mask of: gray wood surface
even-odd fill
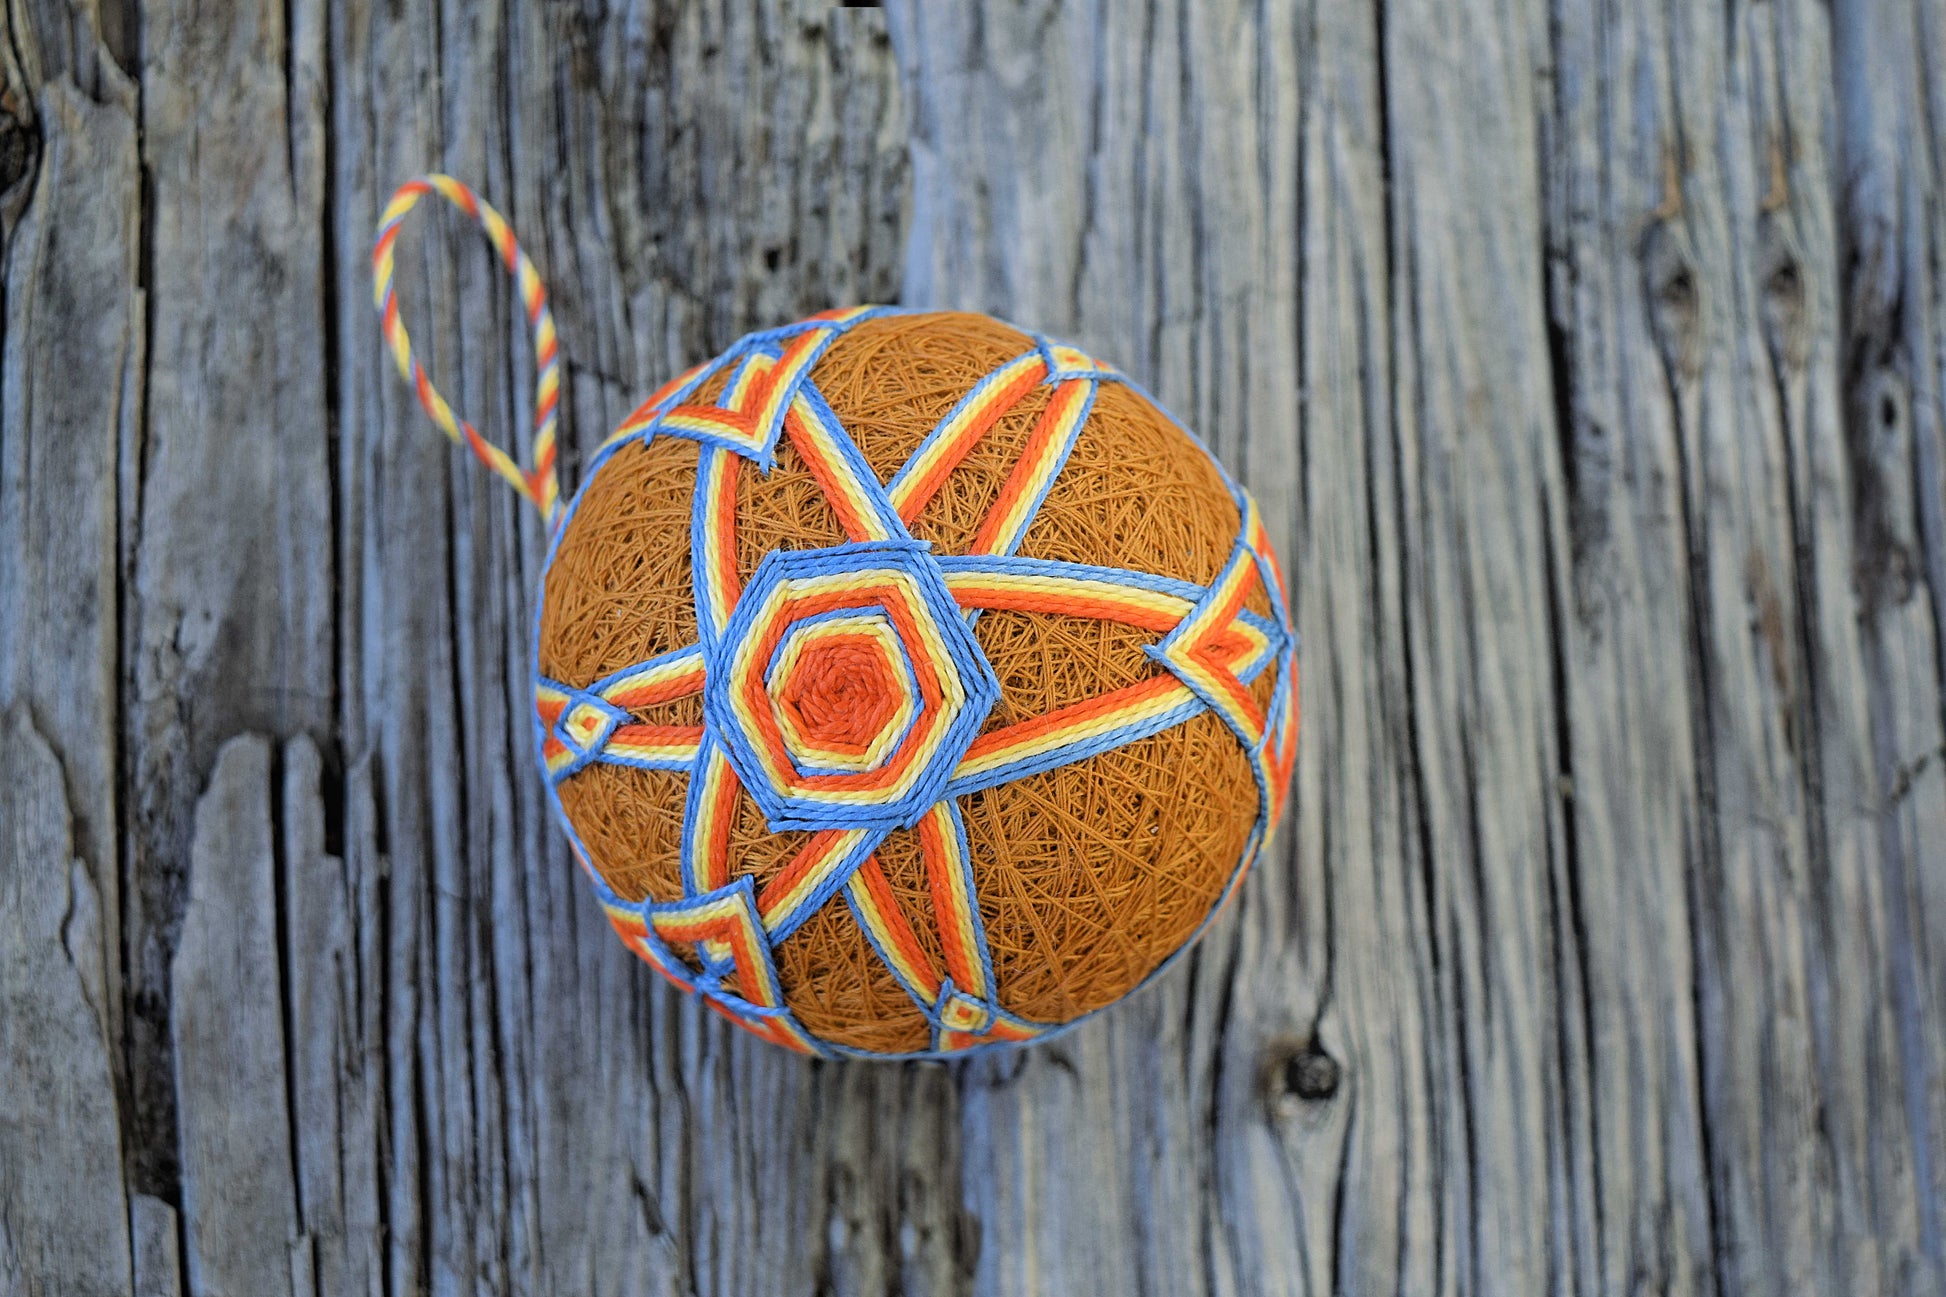
[[[1946,0],[914,0],[849,11],[815,0],[496,4],[298,0],[7,0],[0,24],[0,1292],[29,1294],[798,1293],[1946,1294]],[[953,1065],[811,1064],[768,1049],[678,999],[614,942],[547,821],[524,744],[526,619],[542,538],[528,511],[430,431],[383,356],[369,306],[368,237],[392,185],[431,166],[468,178],[510,215],[551,286],[566,356],[566,475],[659,379],[752,329],[855,300],[974,307],[1070,337],[1134,373],[1207,436],[1260,498],[1296,579],[1305,722],[1290,826],[1193,960],[1158,987],[1044,1048]],[[454,403],[492,431],[520,428],[529,382],[507,288],[471,233],[421,216],[400,248],[412,330]]]

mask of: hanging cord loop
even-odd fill
[[[463,440],[473,453],[536,506],[551,529],[558,513],[559,493],[556,466],[556,430],[559,389],[557,337],[540,275],[519,246],[507,221],[467,186],[446,175],[432,174],[407,182],[396,191],[383,213],[373,248],[374,302],[381,317],[383,334],[395,357],[402,377],[411,382],[426,413],[456,444]],[[458,417],[415,358],[400,313],[394,285],[394,247],[402,222],[421,197],[437,193],[479,223],[515,280],[531,328],[537,375],[535,385],[535,426],[532,470],[523,470],[511,455],[486,440],[472,424]]]

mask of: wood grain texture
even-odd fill
[[[989,0],[848,10],[815,0],[529,5],[11,0],[0,17],[0,1293],[644,1293],[1946,1293],[1946,0],[1296,0]],[[564,342],[567,483],[609,427],[665,376],[754,328],[855,300],[976,308],[1066,336],[1125,367],[1203,434],[1255,491],[1295,577],[1305,722],[1290,827],[1193,959],[1163,983],[1046,1047],[954,1065],[805,1064],[754,1042],[661,986],[614,942],[546,819],[521,720],[538,523],[427,428],[383,357],[369,309],[368,235],[393,184],[435,165],[472,181],[509,215],[548,280]],[[420,214],[399,247],[401,298],[432,371],[463,413],[520,444],[530,381],[507,285],[456,220]]]

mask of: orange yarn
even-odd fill
[[[863,635],[837,637],[809,649],[796,662],[779,699],[782,711],[802,738],[829,752],[861,759],[895,712],[895,700],[884,662]]]
[[[998,1005],[1031,1023],[1061,1024],[1121,997],[1192,936],[1224,894],[1261,811],[1251,760],[1219,715],[1207,710],[1156,734],[959,798]],[[552,556],[541,611],[539,665],[542,676],[578,686],[698,642],[690,537],[698,444],[660,436],[616,450],[587,484]],[[1131,387],[1102,381],[1070,455],[1018,544],[1020,556],[1157,574],[1201,587],[1217,581],[1239,542],[1238,504],[1207,454]],[[842,333],[810,370],[810,379],[881,482],[889,481],[972,387],[1036,345],[1027,335],[980,315],[937,314],[872,317]],[[982,736],[1155,679],[1162,670],[1150,655],[1181,614],[1101,620],[1073,598],[1028,592],[981,613],[972,633],[1001,687]],[[789,1011],[814,1036],[859,1050],[894,1053],[927,1050],[933,1027],[842,904],[825,904],[775,946],[776,976]],[[1030,375],[975,429],[958,463],[916,477],[896,504],[912,535],[943,556],[979,551],[1024,489],[1020,467],[1060,421],[1064,389]],[[688,776],[594,762],[559,783],[560,801],[598,875],[623,900],[675,901],[683,896],[681,849]],[[824,760],[863,762],[897,717],[896,660],[866,631],[837,630],[778,664],[770,688],[777,717]],[[841,546],[848,532],[812,466],[786,437],[768,474],[747,465],[735,478],[735,575],[746,588],[767,553]],[[864,881],[939,978],[952,963],[931,915],[950,901],[922,857],[924,827],[892,831],[868,860]],[[772,830],[747,791],[738,794],[726,827],[730,869],[766,887],[793,865],[815,834]],[[628,710],[632,721],[682,734],[702,724],[702,698],[693,694]],[[1281,667],[1273,663],[1246,687],[1257,712],[1269,710]],[[684,399],[688,406],[713,406],[731,379],[721,374]],[[1266,620],[1274,613],[1262,583],[1242,595],[1242,606]],[[1227,662],[1248,647],[1218,634],[1204,650]]]

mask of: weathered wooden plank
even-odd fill
[[[1563,1209],[1559,1162],[1561,980],[1553,975],[1548,889],[1550,860],[1559,849],[1557,699],[1548,661],[1550,498],[1556,490],[1540,244],[1537,83],[1525,74],[1541,54],[1546,20],[1537,6],[1411,4],[1386,7],[1383,33],[1392,283],[1392,516],[1378,523],[1398,530],[1407,768],[1401,772],[1419,839],[1406,858],[1428,873],[1422,998],[1429,1008],[1423,1063],[1428,1069],[1436,1162],[1443,1167],[1433,1259],[1435,1281],[1465,1290],[1542,1288],[1557,1261],[1554,1216]]]
[[[259,736],[243,735],[220,748],[207,791],[196,805],[189,868],[189,893],[171,969],[172,1051],[178,1115],[185,1272],[189,1292],[215,1297],[291,1293],[291,1252],[299,1241],[277,908],[279,893],[271,746]]]
[[[1554,887],[1561,970],[1577,982],[1579,1030],[1562,1065],[1588,1073],[1568,1116],[1586,1146],[1572,1163],[1572,1273],[1589,1290],[1619,1291],[1639,1281],[1674,1292],[1713,1292],[1715,1243],[1704,1129],[1692,893],[1709,809],[1698,786],[1683,485],[1667,375],[1656,345],[1669,308],[1685,297],[1660,261],[1646,266],[1645,224],[1665,195],[1668,129],[1646,103],[1633,115],[1612,97],[1642,93],[1643,76],[1615,85],[1615,68],[1641,67],[1645,46],[1636,35],[1604,56],[1607,34],[1588,14],[1575,12],[1555,25],[1547,241],[1554,377],[1565,477],[1553,553],[1563,734],[1562,788],[1571,828]]]
[[[1575,748],[1577,810],[1599,831],[1576,836],[1598,853],[1643,822],[1641,777],[1623,779],[1599,734],[1647,723],[1651,802],[1695,807],[1646,858],[1682,861],[1690,896],[1694,992],[1675,981],[1661,998],[1695,1020],[1694,1065],[1679,1041],[1673,1059],[1702,1076],[1701,1126],[1674,1128],[1703,1158],[1717,1285],[1733,1291],[1780,1287],[1897,1292],[1915,1261],[1911,1220],[1927,1200],[1901,1163],[1927,1157],[1928,1134],[1907,1127],[1884,956],[1889,918],[1878,883],[1871,685],[1860,669],[1861,591],[1880,562],[1856,547],[1843,462],[1846,431],[1827,123],[1833,118],[1828,27],[1818,6],[1756,8],[1726,25],[1699,15],[1643,15],[1601,35],[1611,73],[1557,98],[1597,128],[1570,176],[1562,220],[1576,310],[1624,321],[1599,347],[1571,345],[1576,617],[1569,643],[1592,658],[1586,678],[1623,675],[1621,696],[1576,699],[1572,727],[1605,726]],[[1669,1254],[1647,1217],[1602,1262],[1610,1283]],[[1619,964],[1629,980],[1594,1003],[1621,1003],[1642,985],[1643,955],[1670,945],[1658,940]],[[1658,607],[1684,614],[1652,638],[1637,638]],[[1937,714],[1936,664],[1928,663],[1916,682]],[[1669,50],[1650,77],[1620,75]]]
[[[1344,1068],[1337,1094],[1309,1095],[1285,1082],[1281,1103],[1313,1109],[1299,1122],[1287,1117],[1278,1144],[1306,1183],[1304,1291],[1356,1290],[1385,1284],[1407,1292],[1435,1290],[1438,1174],[1429,1068],[1415,1058],[1431,1009],[1416,971],[1426,960],[1425,870],[1405,866],[1419,831],[1412,809],[1399,574],[1401,538],[1389,515],[1394,506],[1391,261],[1387,198],[1389,164],[1382,25],[1377,10],[1326,5],[1314,10],[1317,41],[1301,58],[1300,89],[1298,306],[1288,347],[1298,359],[1298,518],[1287,550],[1296,585],[1294,614],[1305,639],[1302,661],[1304,732],[1291,816],[1297,868],[1267,894],[1288,910],[1294,957],[1317,961],[1322,998],[1316,1038]]]
[[[356,852],[328,853],[322,760],[314,743],[302,736],[284,747],[280,795],[281,905],[284,916],[282,960],[287,976],[291,1120],[299,1229],[310,1251],[309,1292],[376,1296],[383,1291],[383,1237],[378,1213],[379,1193],[376,1052],[368,1034],[373,971],[361,946],[361,930],[375,919],[374,894],[361,886],[360,870],[371,866],[368,807],[346,817],[361,828]]]
[[[116,1093],[121,1005],[118,719],[117,469],[140,418],[144,335],[136,266],[139,178],[132,86],[90,47],[81,65],[31,40],[10,43],[5,75],[6,146],[6,312],[0,364],[0,703],[7,717],[0,756],[0,1077],[0,1287],[19,1292],[120,1293],[130,1284],[130,1239]]]
[[[240,732],[328,734],[334,709],[333,531],[329,465],[331,424],[324,382],[321,113],[312,85],[322,61],[321,22],[279,2],[215,9],[157,0],[142,7],[141,140],[149,190],[145,221],[150,304],[145,435],[134,461],[121,527],[133,561],[126,583],[125,715],[131,893],[127,899],[131,1153],[136,1187],[167,1197],[176,1180],[168,970],[185,904],[191,813],[221,745]]]
[[[119,1294],[130,1289],[130,1243],[109,1045],[105,1030],[102,914],[89,870],[74,854],[62,766],[22,705],[7,709],[0,732],[0,1287],[20,1294]]]
[[[1872,1042],[1882,1067],[1860,1160],[1844,1189],[1846,1225],[1895,1242],[1884,1259],[1899,1283],[1946,1285],[1946,1000],[1946,597],[1946,223],[1946,4],[1919,0],[1910,6],[1838,5],[1833,19],[1838,106],[1836,162],[1841,315],[1842,449],[1828,451],[1829,477],[1849,488],[1856,591],[1871,746],[1870,774],[1849,810],[1877,833],[1860,858],[1876,866],[1879,920],[1870,931],[1873,977],[1859,980],[1851,964],[1833,961],[1832,983],[1855,995],[1863,980],[1885,1005],[1885,1040]]]
[[[37,97],[41,155],[27,203],[7,245],[4,361],[0,363],[0,609],[0,705],[27,707],[60,753],[77,854],[88,867],[107,931],[117,936],[103,947],[106,1025],[112,1039],[119,1037],[122,999],[119,747],[119,636],[118,469],[126,447],[134,443],[141,418],[145,336],[137,267],[140,175],[132,86],[114,73],[109,62],[104,100],[91,100],[66,79],[50,82]]]

